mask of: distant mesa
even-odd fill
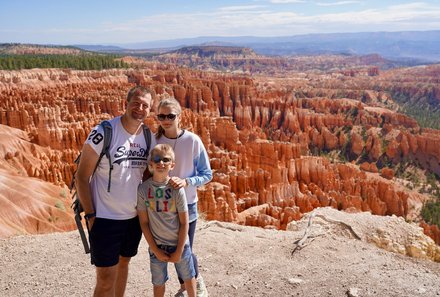
[[[211,45],[209,46],[193,46],[183,47],[177,50],[170,52],[170,54],[192,55],[196,55],[202,58],[216,57],[221,56],[229,56],[252,57],[257,57],[256,53],[250,48],[241,47],[225,46],[217,46]]]
[[[119,47],[132,50],[161,49],[160,52],[164,52],[164,49],[173,50],[180,47],[197,46],[209,44],[223,45],[250,48],[256,53],[260,55],[288,56],[293,55],[313,55],[334,54],[365,55],[376,53],[388,59],[410,62],[440,62],[440,30],[432,30],[430,31],[373,32],[317,34],[311,34],[288,36],[266,37],[245,36],[227,37],[213,36],[154,41],[126,44],[113,44]]]
[[[77,55],[87,53],[87,52],[79,48],[72,46],[45,45],[31,44],[8,43],[0,44],[0,54],[19,55],[68,55],[66,54],[73,55]]]
[[[126,49],[121,47],[109,45],[75,45],[73,46],[87,51],[100,52],[121,52],[126,50]]]

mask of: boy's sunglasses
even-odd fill
[[[178,116],[175,114],[166,114],[168,115],[163,114],[159,114],[158,113],[157,118],[160,121],[164,121],[165,119],[172,120],[176,120],[174,119]]]
[[[171,162],[173,160],[170,158],[157,156],[157,155],[152,158],[152,161],[157,164],[161,162],[161,161],[165,164],[167,164]]]

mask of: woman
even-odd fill
[[[184,187],[188,204],[189,222],[189,229],[188,233],[191,249],[193,249],[194,236],[195,232],[198,215],[197,208],[197,187],[207,183],[212,179],[212,173],[207,152],[200,138],[195,134],[180,127],[180,115],[182,110],[178,101],[174,97],[160,100],[158,107],[157,116],[159,127],[156,137],[158,144],[167,144],[171,146],[175,153],[175,167],[170,173],[171,178],[169,183],[176,188]],[[202,278],[199,277],[197,259],[193,252],[193,257],[197,281],[197,296],[207,296],[207,292]],[[180,294],[184,291],[183,281],[179,279],[181,286]]]

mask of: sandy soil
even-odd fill
[[[361,216],[324,210],[320,216],[326,220],[315,217],[316,223],[312,224],[306,246],[292,254],[295,241],[303,237],[307,222],[307,218],[299,222],[297,231],[276,231],[216,222],[200,222],[196,234],[195,250],[198,255],[201,273],[204,278],[211,296],[407,296],[440,296],[440,263],[417,259],[383,250],[365,241],[365,230],[372,229],[371,221],[381,224],[387,222],[387,218],[368,215],[372,220],[363,220]],[[73,232],[31,236],[20,236],[0,240],[0,296],[91,296],[94,284],[94,267],[89,264],[88,256],[83,253],[78,233]],[[143,239],[139,253],[132,261],[126,296],[152,296],[146,244]],[[178,281],[173,270],[168,284],[166,296],[173,296],[178,287]],[[404,229],[396,228],[392,233],[397,237],[405,238],[399,232]],[[341,224],[334,222],[343,220],[347,223]]]

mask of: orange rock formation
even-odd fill
[[[22,130],[24,135],[12,139],[18,143],[14,146],[3,143],[1,152],[4,156],[3,167],[10,171],[15,170],[23,177],[37,178],[59,186],[70,184],[73,161],[91,128],[103,119],[121,114],[124,109],[126,91],[135,82],[155,89],[155,100],[172,95],[186,108],[182,116],[182,125],[200,135],[209,153],[214,174],[213,182],[199,189],[199,209],[210,219],[243,223],[249,225],[285,229],[287,224],[317,207],[330,206],[339,209],[355,209],[381,215],[396,215],[411,219],[417,216],[425,197],[393,183],[394,172],[383,164],[409,159],[417,161],[425,169],[440,174],[440,131],[421,129],[413,119],[377,105],[377,102],[392,101],[380,91],[345,90],[344,98],[335,98],[336,90],[324,87],[333,81],[332,77],[319,83],[320,88],[315,87],[315,78],[304,79],[304,74],[297,74],[296,79],[260,78],[196,71],[163,64],[144,62],[142,68],[135,71],[130,69],[95,71],[83,71],[48,69],[15,71],[0,71],[0,124]],[[361,166],[349,163],[340,163],[330,157],[316,156],[341,150],[349,160],[362,159]],[[27,138],[26,154],[23,150],[20,138]],[[151,118],[147,121],[155,129],[156,122]]]

